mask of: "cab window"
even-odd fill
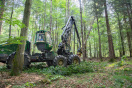
[[[44,42],[45,41],[44,34],[45,33],[37,33],[37,37],[36,41],[40,42]]]

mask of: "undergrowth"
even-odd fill
[[[26,72],[30,73],[34,72],[40,74],[38,73],[42,74],[41,73],[45,74],[49,74],[54,75],[52,74],[57,75],[64,75],[65,76],[74,74],[79,73],[93,72],[98,70],[98,67],[99,63],[95,62],[83,62],[79,65],[70,65],[66,67],[62,67],[58,66],[54,67],[54,66],[49,67],[45,68],[47,67],[39,69],[35,67],[32,67],[28,69],[25,69],[24,72]]]
[[[57,66],[55,67],[53,66],[47,67],[45,63],[32,63],[31,67],[27,69],[24,69],[23,72],[30,73],[44,74],[59,75],[68,76],[74,74],[79,74],[83,73],[92,72],[99,71],[99,70],[104,68],[106,66],[107,62],[99,63],[101,62],[94,62],[90,61],[88,62],[81,62],[80,65],[69,65],[66,67]],[[7,69],[6,66],[1,66],[0,69],[0,71],[5,72],[9,72],[11,71]],[[103,70],[102,71],[103,73]]]
[[[85,62],[81,62],[80,65],[70,65],[66,67],[62,67],[56,66],[57,67],[51,66],[52,67],[47,67],[46,63],[32,63],[30,68],[26,69],[23,70],[24,73],[36,73],[42,75],[43,79],[40,81],[36,83],[32,83],[28,82],[22,85],[22,86],[27,87],[35,87],[39,85],[46,84],[50,86],[52,83],[58,85],[55,83],[59,82],[58,83],[61,81],[58,79],[64,79],[67,84],[65,85],[70,85],[68,81],[66,80],[74,81],[72,80],[77,80],[73,83],[76,84],[71,86],[76,87],[76,85],[81,85],[82,83],[83,82],[86,86],[87,84],[87,83],[94,87],[94,88],[98,87],[105,88],[103,87],[118,88],[132,88],[131,84],[132,82],[131,76],[132,70],[131,66],[132,64],[132,60],[126,60],[128,59],[124,56],[123,56],[120,61],[114,62],[115,63],[102,62],[91,62],[93,61]],[[5,64],[4,66],[0,66],[0,72],[10,72],[10,70],[6,69],[6,68]],[[62,84],[58,84],[59,87],[63,87],[60,85]],[[98,83],[98,81],[101,81],[101,83]],[[71,80],[70,78],[71,78],[73,79]],[[93,84],[90,83],[92,82]],[[110,82],[111,84],[108,83]],[[107,86],[106,84],[107,82]]]

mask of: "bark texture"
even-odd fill
[[[11,33],[12,21],[13,12],[14,8],[14,6],[13,4],[12,9],[10,19],[9,32],[9,39],[11,35]],[[14,3],[14,1],[12,2]]]
[[[13,66],[12,70],[11,75],[19,75],[21,72],[23,68],[24,60],[24,54],[26,42],[27,36],[27,32],[29,24],[30,13],[31,5],[32,0],[26,0],[25,5],[24,14],[22,23],[26,26],[22,28],[21,31],[20,37],[24,37],[25,39],[21,41],[23,43],[19,45],[18,46],[15,57],[13,62]]]
[[[80,12],[81,24],[81,30],[82,42],[82,50],[83,60],[85,60],[84,55],[84,47],[83,34],[83,30],[82,17],[82,11],[81,0],[80,1]]]
[[[2,20],[4,11],[5,1],[6,0],[1,0],[0,3],[0,34],[1,36],[2,26]]]
[[[52,30],[52,0],[51,0],[50,11],[50,34]]]
[[[105,0],[104,4],[105,10],[105,16],[106,20],[107,32],[108,39],[109,51],[109,56],[111,59],[112,61],[115,57],[115,55],[113,43],[111,31],[109,23],[109,21],[107,9],[106,0]]]
[[[122,27],[119,16],[119,13],[117,13],[118,23],[120,36],[121,44],[121,51],[120,56],[121,56],[125,55],[124,42],[124,40],[122,32]]]

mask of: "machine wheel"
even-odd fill
[[[14,57],[16,53],[17,52],[14,52],[8,56],[6,64],[7,64],[7,68],[10,69],[12,68],[12,62]],[[31,61],[30,60],[30,56],[26,53],[24,53],[24,63],[23,67],[26,68],[28,68],[30,65]]]
[[[66,57],[65,57],[61,55],[57,56],[56,56],[54,60],[54,66],[58,66],[56,65],[66,67],[67,65],[67,61]]]
[[[48,66],[48,67],[53,66],[53,61],[48,61],[46,62]]]
[[[68,61],[69,65],[73,64],[77,65],[80,64],[80,57],[79,59],[78,55],[70,55],[70,56]]]

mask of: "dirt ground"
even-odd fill
[[[73,86],[75,88],[85,88],[89,87],[86,85],[90,85],[91,87],[89,88],[94,88],[95,86],[94,84],[101,85],[103,84],[99,84],[102,83],[106,86],[106,87],[112,85],[110,84],[114,84],[114,82],[112,82],[108,73],[87,73],[85,74],[80,74],[82,75],[68,77],[67,79],[61,79],[57,81],[52,83],[52,85],[49,84],[45,84],[43,83],[33,87],[34,88],[54,88],[56,87],[60,88],[62,87],[67,88],[71,88]],[[33,73],[23,73],[19,76],[9,76],[9,72],[4,72],[0,71],[0,88],[11,88],[15,86],[16,85],[17,85],[21,86],[26,84],[30,86],[30,82],[32,84],[42,83],[40,82],[45,79],[45,76],[41,74]],[[95,58],[91,58],[87,59],[87,61],[100,61],[99,59]],[[106,71],[111,69],[110,67],[106,67],[105,69]],[[6,65],[0,62],[0,66]],[[130,69],[132,65],[125,65],[128,66]],[[108,60],[108,58],[104,59],[103,60],[103,61]],[[15,87],[15,88],[19,88],[20,87]],[[128,58],[128,59],[132,59],[132,58]],[[121,58],[116,59],[118,60]],[[110,80],[105,80],[108,79]],[[30,88],[32,87],[27,87]],[[21,88],[23,88],[22,86]],[[96,75],[93,75],[94,74]]]
[[[0,62],[0,66],[6,65],[5,64]]]
[[[34,73],[29,73],[31,74],[27,73],[23,73],[19,76],[9,76],[9,74],[5,72],[1,72],[0,75],[0,88],[12,88],[12,86],[17,84],[18,85],[22,85],[28,82],[29,83],[35,83],[40,81],[44,78],[40,75],[38,75]]]

